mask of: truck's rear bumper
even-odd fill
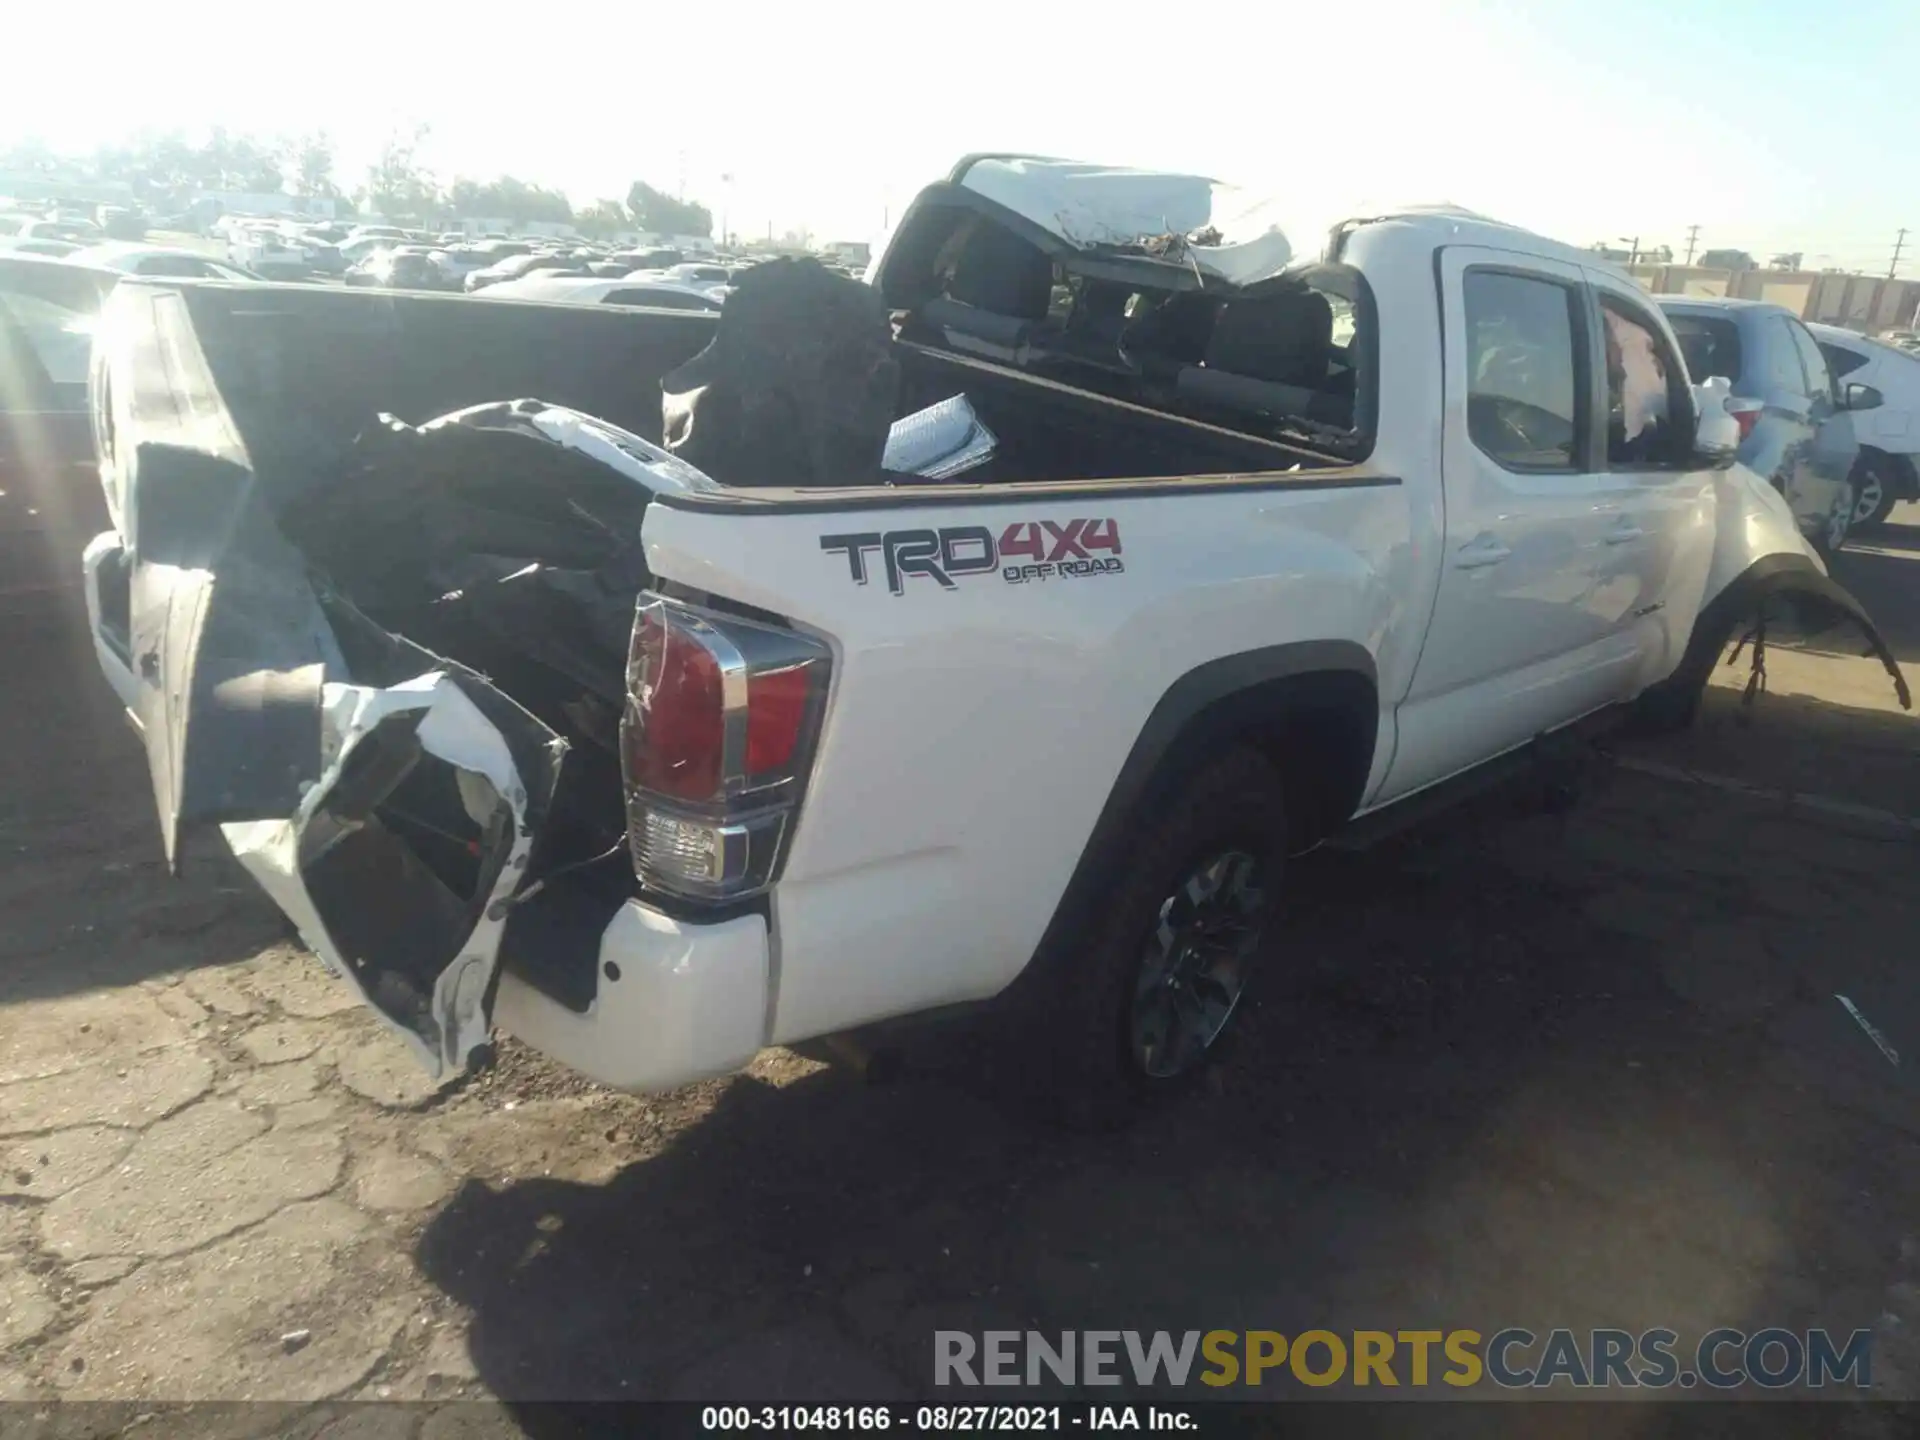
[[[766,1042],[770,952],[767,922],[756,914],[702,926],[682,923],[635,900],[618,911],[601,938],[596,998],[585,1014],[570,1010],[507,971],[501,975],[494,1013],[496,1025],[561,1063],[606,1084],[627,1090],[658,1090],[743,1068]]]

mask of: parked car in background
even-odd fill
[[[310,272],[305,247],[294,242],[271,224],[230,225],[226,257],[229,263],[266,279],[277,280],[296,280],[305,278]]]
[[[504,281],[517,280],[534,273],[547,273],[584,276],[589,273],[577,262],[565,257],[534,253],[510,256],[481,269],[470,272],[464,277],[463,288],[470,293]]]
[[[692,310],[717,313],[723,305],[703,288],[665,280],[636,280],[628,278],[585,277],[536,273],[524,278],[491,285],[481,292],[482,298],[639,306],[657,309]]]
[[[1854,411],[1854,426],[1860,447],[1853,473],[1856,504],[1852,523],[1855,530],[1883,523],[1895,504],[1920,498],[1920,355],[1839,327],[1811,323],[1809,327],[1843,393],[1853,393],[1846,387],[1867,386],[1882,398],[1879,406]]]
[[[57,219],[32,219],[23,224],[16,233],[17,238],[62,241],[83,245],[95,243],[106,238],[101,228],[93,222],[77,218],[70,217]]]
[[[112,240],[135,242],[143,240],[147,232],[146,214],[137,209],[119,206],[101,206],[97,214],[97,219],[105,235]]]
[[[1759,301],[1661,296],[1657,300],[1673,327],[1691,377],[1697,383],[1718,375],[1731,381],[1733,397],[1727,407],[1741,426],[1740,461],[1771,481],[1786,498],[1805,536],[1826,554],[1840,549],[1850,529],[1855,509],[1852,475],[1858,448],[1850,404],[1865,409],[1878,402],[1863,390],[1853,399],[1836,384],[1824,355],[1804,324],[1783,307]]]
[[[41,238],[37,239],[8,236],[0,238],[0,248],[12,253],[36,255],[51,258],[64,258],[78,251],[83,247],[71,241]]]
[[[734,275],[730,267],[715,263],[682,263],[667,267],[660,272],[663,278],[686,283],[707,286],[729,284]]]
[[[457,285],[463,283],[468,275],[487,268],[515,255],[528,253],[527,247],[517,245],[513,242],[483,242],[475,244],[454,244],[436,252],[437,260],[448,279]]]
[[[451,288],[451,283],[431,252],[421,247],[402,247],[378,252],[346,273],[345,280],[348,285],[417,290],[438,290]]]
[[[302,247],[309,274],[322,277],[337,278],[344,275],[349,263],[335,240],[311,226],[301,226],[289,232],[293,243]]]
[[[182,249],[129,243],[109,242],[78,250],[69,257],[72,261],[124,274],[251,281],[260,280],[260,276],[243,268],[197,252]]]
[[[0,250],[0,394],[0,621],[85,620],[84,601],[71,549],[108,518],[95,463],[88,384],[94,322],[101,300],[120,278],[116,273],[56,259]]]
[[[382,236],[359,236],[342,242],[337,248],[349,268],[364,262],[380,252],[393,249],[406,242]]]

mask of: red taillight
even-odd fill
[[[746,748],[746,770],[749,776],[764,776],[790,766],[805,721],[813,684],[813,674],[805,667],[793,667],[748,678],[748,710]]]
[[[673,629],[657,612],[641,612],[634,631],[630,669],[630,706],[640,712],[626,727],[628,781],[658,794],[688,801],[710,801],[720,791],[724,759],[725,721],[722,678],[717,657],[686,632]]]
[[[643,882],[690,898],[725,899],[753,893],[770,885],[792,823],[822,706],[830,658],[822,645],[789,629],[643,595],[633,631],[621,741],[630,840],[636,872]]]
[[[1727,402],[1727,412],[1732,415],[1738,425],[1740,442],[1744,444],[1751,437],[1764,407],[1756,401],[1736,401]]]

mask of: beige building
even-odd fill
[[[1870,334],[1912,326],[1920,299],[1920,282],[1831,272],[1787,271],[1761,268],[1730,270],[1683,266],[1639,264],[1627,267],[1634,279],[1651,293],[1726,297],[1766,301],[1783,306],[1805,320],[1826,323]]]

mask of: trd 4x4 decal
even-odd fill
[[[870,579],[868,556],[878,554],[890,593],[903,594],[907,577],[922,576],[951,591],[959,578],[998,571],[1006,583],[1017,584],[1056,578],[1076,578],[1124,572],[1121,538],[1115,519],[1013,522],[996,537],[987,527],[974,525],[821,536],[822,550],[847,556],[851,580],[864,586]]]

